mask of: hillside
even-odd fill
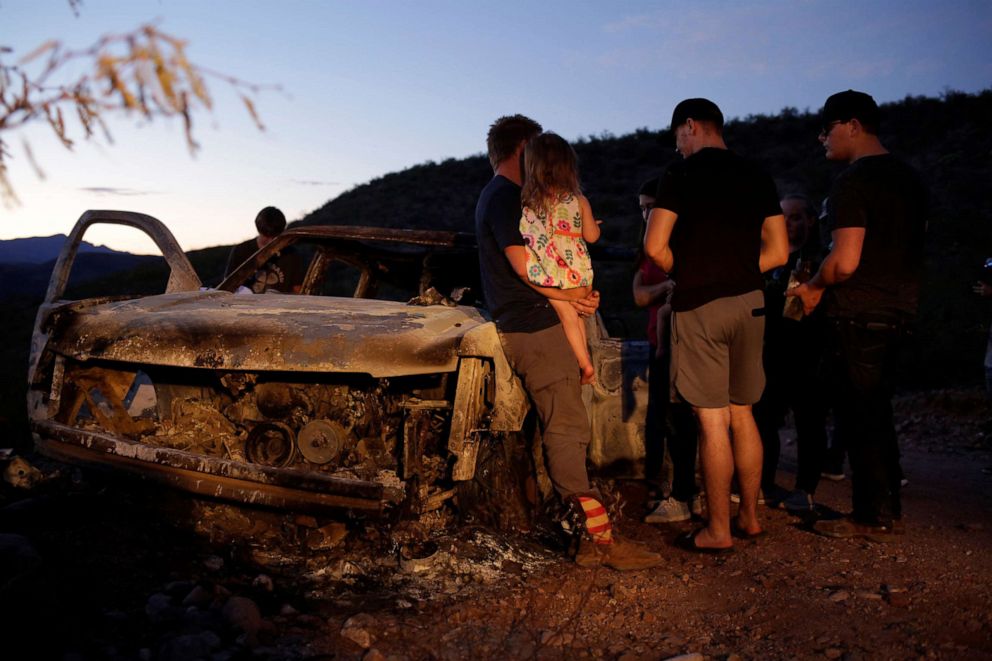
[[[983,260],[992,254],[992,199],[987,192],[992,177],[992,89],[975,95],[949,92],[940,98],[911,97],[883,106],[883,144],[919,169],[930,184],[931,204],[926,281],[917,331],[907,350],[913,358],[903,382],[914,387],[981,381],[981,363],[992,305],[975,297],[969,289]],[[300,224],[343,224],[471,230],[476,196],[492,174],[487,159],[482,155],[420,165],[370,181],[343,194],[301,219]],[[678,157],[662,132],[644,129],[624,136],[591,136],[575,141],[585,191],[598,218],[604,220],[602,244],[637,247],[641,223],[634,198],[639,185]],[[777,115],[748,117],[729,121],[724,132],[729,147],[758,161],[775,177],[781,194],[800,192],[822,201],[841,166],[826,161],[817,139],[820,124],[817,115],[788,107]],[[642,314],[633,307],[629,267],[597,265],[597,284],[604,292],[603,312],[614,334],[639,335],[643,326]],[[659,123],[667,123],[667,110],[659,113]],[[484,148],[484,127],[480,127],[479,145]],[[545,129],[554,130],[554,125],[545,119]]]
[[[0,264],[42,264],[56,259],[67,237],[64,233],[50,236],[0,240]],[[96,246],[83,240],[79,249],[80,254],[87,253],[109,254],[120,253],[104,246]]]
[[[76,286],[122,272],[131,272],[142,267],[161,265],[162,261],[159,257],[112,251],[106,252],[83,252],[78,254],[73,266],[70,287]],[[4,263],[0,260],[0,282],[4,283],[3,289],[0,293],[0,303],[8,303],[13,299],[20,299],[36,305],[46,292],[55,261],[51,259],[43,263]]]
[[[910,388],[979,384],[982,378],[982,358],[992,311],[992,302],[976,298],[969,290],[983,260],[992,254],[992,198],[987,194],[992,175],[992,89],[975,95],[949,92],[940,98],[910,98],[883,106],[883,142],[893,152],[913,163],[928,180],[932,201],[927,253],[927,274],[919,322],[907,348],[902,384]],[[375,179],[346,192],[296,222],[303,225],[340,224],[472,231],[476,197],[492,174],[486,158],[482,155],[425,163]],[[625,249],[629,255],[637,246],[641,223],[634,197],[641,182],[655,175],[678,156],[662,132],[643,129],[624,136],[591,136],[575,141],[585,189],[597,217],[604,221],[600,246]],[[820,124],[815,114],[788,108],[773,116],[755,116],[729,121],[724,134],[730,147],[758,161],[776,178],[780,193],[805,192],[815,200],[823,199],[841,166],[826,162],[816,138]],[[20,366],[26,365],[31,320],[40,293],[4,302],[8,318],[0,358],[10,368],[0,381],[0,428],[22,425],[24,383]],[[634,307],[630,290],[632,264],[624,260],[610,263],[595,261],[597,287],[603,291],[602,312],[612,335],[643,337],[644,313]],[[146,262],[125,277],[120,274],[86,283],[78,291],[82,294],[161,291],[165,276],[162,267]],[[191,253],[191,260],[206,286],[220,282],[229,247],[221,246]],[[43,292],[47,271],[33,278],[32,292]],[[20,277],[2,272],[5,292]],[[480,127],[479,144],[483,148],[485,127]],[[659,123],[667,122],[665,112],[659,112]]]

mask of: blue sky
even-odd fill
[[[256,83],[279,83],[283,92],[263,92],[255,101],[267,131],[258,133],[237,98],[220,82],[209,83],[216,107],[194,118],[200,154],[189,157],[179,122],[144,123],[133,117],[109,121],[115,144],[79,141],[72,153],[62,148],[44,125],[3,135],[14,155],[7,165],[22,205],[0,209],[0,239],[67,232],[83,210],[96,208],[140,210],[164,220],[186,250],[231,243],[253,236],[252,219],[259,208],[273,203],[295,220],[353,186],[415,164],[481,153],[488,124],[498,115],[521,111],[567,138],[666,127],[673,105],[685,97],[706,96],[717,102],[728,117],[775,113],[787,106],[816,111],[830,93],[849,88],[868,91],[881,103],[913,95],[938,95],[948,89],[973,92],[992,87],[992,0],[807,0],[604,2],[349,1],[261,0],[83,0],[76,17],[66,0],[0,0],[0,45],[14,49],[3,61],[11,63],[51,37],[80,49],[107,33],[125,33],[154,20],[162,31],[187,40],[193,62]],[[117,248],[147,253],[153,249],[128,228],[87,236]],[[39,180],[22,153],[22,140],[28,141],[47,178]]]

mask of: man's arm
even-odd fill
[[[675,285],[673,280],[669,279],[659,283],[648,285],[643,284],[643,277],[640,271],[634,274],[633,287],[633,296],[635,304],[639,307],[647,307],[655,303],[663,302]]]
[[[865,234],[865,227],[845,227],[832,231],[833,247],[814,276],[809,282],[787,291],[786,296],[798,296],[802,300],[805,314],[810,314],[819,303],[826,288],[844,281],[851,277],[859,265]]]
[[[600,303],[600,295],[598,291],[592,290],[583,298],[576,300],[569,301],[573,308],[575,308],[580,317],[587,317],[596,313]]]
[[[667,209],[656,207],[651,211],[648,219],[644,242],[645,254],[663,270],[670,273],[674,265],[674,257],[669,244],[672,232],[677,219],[677,214]]]
[[[761,247],[759,257],[759,271],[763,273],[787,263],[789,255],[789,247],[784,215],[780,214],[764,218],[761,230]]]
[[[522,245],[509,245],[504,249],[504,253],[514,272],[522,279],[527,281],[527,247]]]

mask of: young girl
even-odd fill
[[[524,149],[525,175],[521,197],[522,207],[520,231],[528,247],[526,265],[514,265],[518,274],[534,286],[564,289],[582,289],[586,296],[592,289],[593,273],[586,243],[596,242],[600,236],[598,221],[594,220],[589,202],[580,192],[576,153],[565,140],[553,133],[543,133],[530,140]],[[560,319],[567,339],[578,361],[582,384],[594,383],[596,374],[589,353],[584,322],[569,302],[551,298],[550,302]]]

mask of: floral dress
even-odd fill
[[[549,215],[524,206],[520,223],[520,232],[528,247],[527,273],[529,281],[540,286],[568,289],[593,285],[593,272],[587,246],[582,236],[582,215],[579,199],[570,193],[557,199]]]

